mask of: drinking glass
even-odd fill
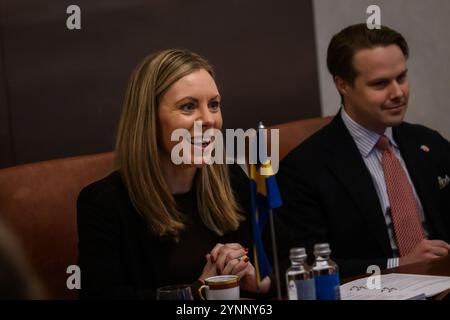
[[[193,300],[193,296],[189,285],[174,285],[170,286],[167,286],[161,287],[157,289],[157,295],[156,299],[159,300]]]

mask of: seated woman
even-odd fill
[[[186,129],[194,139],[194,122],[202,121],[201,131],[222,128],[220,95],[215,82],[212,68],[206,60],[194,53],[184,50],[165,50],[146,58],[134,71],[130,80],[119,125],[115,154],[116,158],[115,171],[107,177],[83,189],[78,199],[79,264],[82,272],[81,298],[155,298],[157,288],[165,285],[191,283],[193,288],[198,288],[205,278],[220,274],[239,274],[241,291],[268,293],[270,286],[270,277],[264,278],[259,290],[256,285],[255,270],[247,255],[249,249],[252,245],[251,237],[250,198],[248,180],[239,167],[216,164],[206,164],[204,158],[191,164],[175,165],[171,159],[172,149],[179,141],[171,141],[171,133],[177,129]],[[203,151],[215,142],[203,140],[200,145],[192,141],[190,146],[192,159],[197,156],[196,147]]]

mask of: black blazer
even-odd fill
[[[315,243],[329,242],[332,250],[332,258],[339,264],[341,277],[365,273],[368,265],[377,265],[382,269],[386,268],[387,260],[393,255],[382,210],[369,172],[353,139],[338,114],[331,123],[312,136],[294,150],[281,162],[278,178],[284,205],[278,212],[280,218],[291,227],[291,236],[295,239],[292,245],[306,246],[309,254],[309,258],[313,258],[312,248]],[[450,185],[440,189],[438,179],[450,176],[450,143],[436,132],[422,126],[404,123],[393,129],[394,138],[398,145],[422,204],[430,232],[430,238],[450,241]],[[423,145],[428,146],[429,152],[422,150]]]
[[[168,274],[167,265],[167,258],[171,251],[176,249],[176,245],[171,239],[164,239],[153,235],[149,232],[143,219],[137,212],[131,202],[126,189],[118,172],[114,172],[107,177],[86,187],[81,191],[77,203],[78,214],[79,256],[79,263],[81,270],[81,298],[155,298],[156,289],[161,286],[180,283],[171,283],[171,279],[178,278],[173,274]],[[242,222],[238,230],[229,233],[221,237],[211,232],[209,239],[212,245],[218,243],[237,242],[251,249],[250,191],[248,179],[238,166],[230,166],[231,183],[238,202],[243,210],[246,221]],[[199,249],[193,246],[188,254],[190,259],[196,259],[190,263],[198,264],[198,271],[194,278],[184,279],[178,279],[184,283],[194,283],[201,274],[205,261],[204,255],[208,252],[195,252]],[[183,269],[183,261],[179,262],[179,269]],[[185,232],[190,232],[188,227]]]

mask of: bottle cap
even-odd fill
[[[320,243],[314,245],[314,254],[315,256],[328,255],[331,253],[330,247],[328,243]]]
[[[290,259],[306,259],[307,256],[305,248],[301,247],[302,248],[291,248],[290,251]]]

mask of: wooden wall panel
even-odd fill
[[[96,0],[59,1],[53,0],[0,0],[4,72],[8,86],[0,91],[0,100],[3,105],[7,95],[10,116],[5,118],[5,106],[0,106],[1,146],[2,155],[14,145],[12,157],[2,157],[0,166],[4,167],[17,164],[61,157],[101,152],[112,149],[123,96],[128,78],[134,66],[146,55],[157,50],[173,47],[184,47],[205,55],[215,67],[223,100],[225,128],[246,128],[256,126],[259,119],[268,125],[320,115],[319,92],[317,74],[312,5],[311,1],[205,0],[190,1],[184,0]],[[66,27],[66,8],[75,2],[81,9],[81,30],[70,31]],[[10,127],[11,136],[4,135],[3,125]]]

